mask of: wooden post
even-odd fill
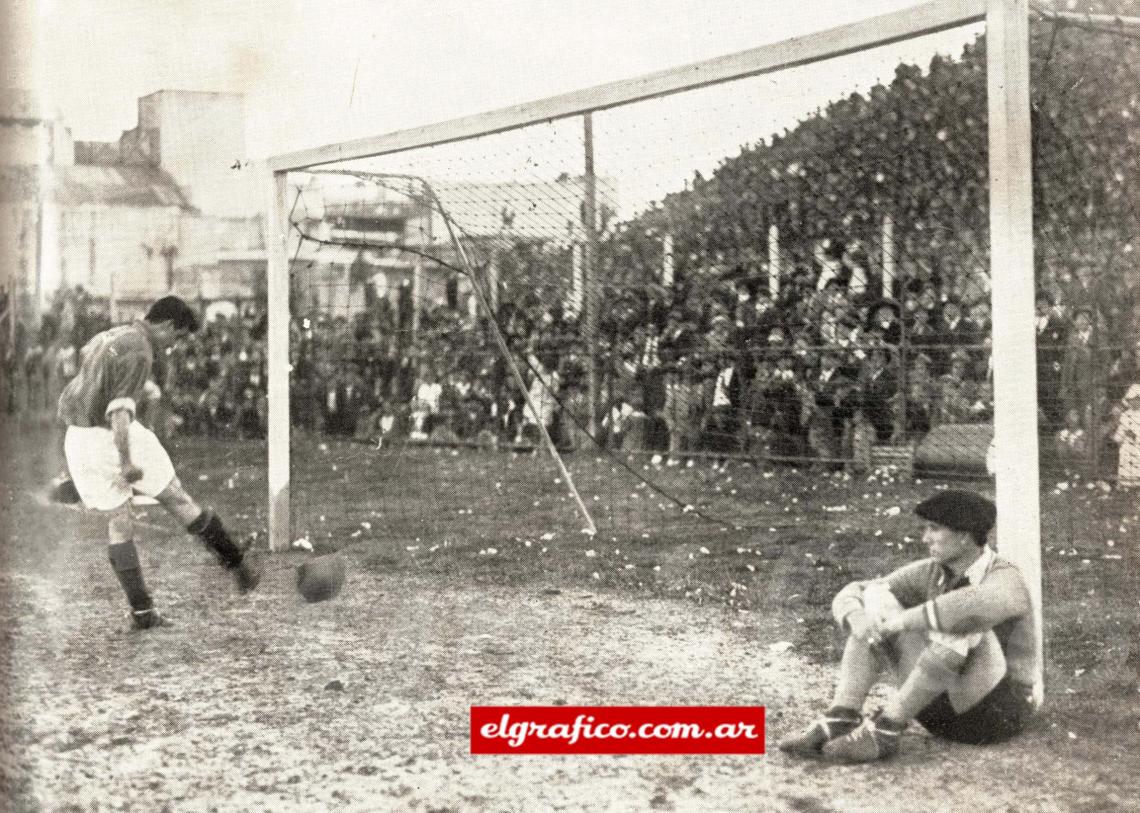
[[[497,316],[499,307],[499,285],[498,262],[498,249],[492,245],[490,252],[490,259],[487,268],[487,291],[488,305],[491,312],[489,315],[492,319]],[[473,280],[472,281],[473,288],[477,283]]]
[[[1029,587],[1035,615],[1036,689],[1040,698],[1043,670],[1043,646],[1039,484],[1034,311],[1031,138],[1030,123],[1028,0],[988,0],[987,31],[991,261],[995,419],[995,460],[998,546],[1003,555],[1019,567]]]
[[[411,290],[412,308],[412,347],[417,346],[421,321],[421,306],[425,296],[425,276],[424,258],[422,253],[417,253],[414,258]],[[432,235],[433,223],[433,209],[430,198],[423,192],[423,197],[419,199],[418,214],[420,221],[419,225],[418,246],[422,252],[430,252],[433,239]]]
[[[882,286],[881,297],[888,298],[893,297],[893,285],[896,278],[896,264],[893,215],[889,212],[885,212],[882,217],[881,252]]]
[[[773,298],[779,296],[780,282],[780,246],[779,227],[773,222],[768,228],[768,286],[769,292]]]
[[[674,254],[674,244],[673,235],[667,232],[663,235],[662,242],[662,285],[667,289],[671,289],[673,285],[675,269]]]
[[[289,230],[287,202],[287,172],[273,172],[271,176],[266,224],[267,274],[267,298],[268,456],[268,509],[269,547],[271,551],[288,547],[290,531],[290,432],[289,381],[290,272],[287,253],[287,241]]]
[[[589,414],[589,434],[594,438],[598,437],[599,385],[599,361],[597,351],[600,301],[599,290],[600,279],[597,267],[596,186],[594,164],[592,113],[588,112],[583,115],[584,139],[584,197],[583,206],[585,239],[583,261],[585,320],[584,335],[588,360],[587,395]]]
[[[581,318],[583,311],[583,306],[585,290],[584,259],[583,261],[584,248],[581,242],[575,241],[570,245],[571,257],[571,291],[568,304],[569,314],[575,318]]]

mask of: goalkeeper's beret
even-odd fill
[[[310,558],[297,567],[297,590],[309,602],[319,602],[334,598],[340,591],[346,579],[346,567],[344,558],[338,552]]]
[[[921,518],[955,530],[971,533],[979,544],[985,544],[986,539],[996,520],[996,509],[994,504],[987,498],[972,491],[951,489],[939,492],[918,504],[914,512]]]

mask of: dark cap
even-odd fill
[[[993,527],[996,516],[996,506],[988,499],[972,491],[950,489],[939,492],[916,505],[915,513],[921,518],[955,530],[971,533],[979,545],[985,544],[989,532]]]

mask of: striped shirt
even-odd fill
[[[87,427],[108,426],[108,414],[119,409],[127,409],[133,416],[144,397],[144,389],[153,365],[153,349],[146,326],[141,321],[132,324],[114,327],[93,337],[82,350],[82,360],[79,372],[61,393],[58,404],[58,418],[68,426]]]

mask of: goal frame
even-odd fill
[[[928,0],[913,7],[695,63],[439,123],[269,157],[268,212],[265,237],[268,257],[268,459],[269,549],[287,548],[290,532],[289,293],[287,174],[345,161],[362,159],[484,136],[823,61],[975,23],[985,23],[987,59],[990,261],[993,324],[995,468],[998,542],[1002,554],[1019,566],[1029,587],[1034,610],[1037,663],[1043,669],[1042,597],[1034,307],[1029,50],[1029,0]]]

